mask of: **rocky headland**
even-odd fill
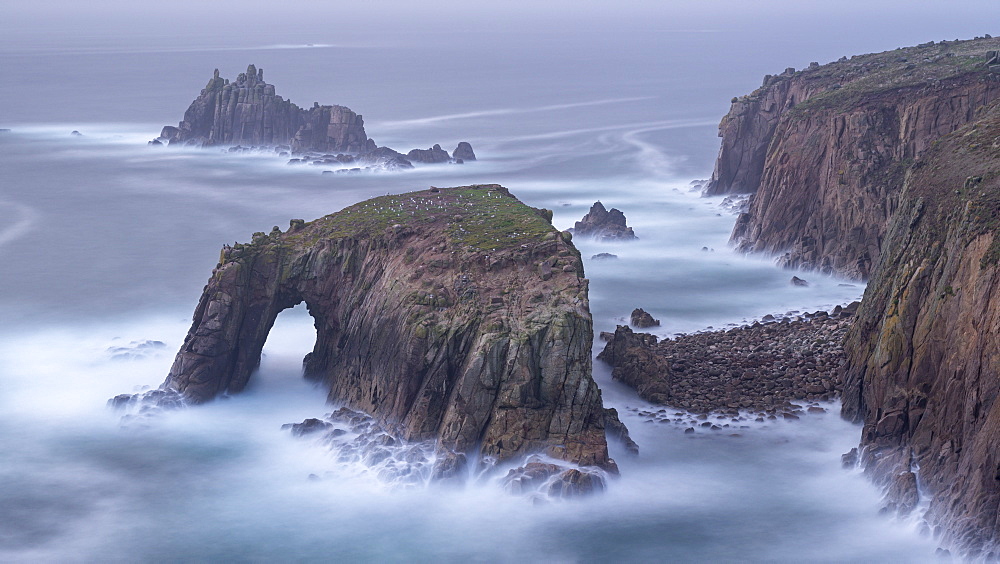
[[[940,42],[855,57],[765,77],[763,85],[749,95],[734,98],[731,109],[720,124],[721,150],[706,194],[753,193],[747,211],[740,215],[731,238],[741,251],[775,254],[782,265],[817,270],[857,279],[869,279],[877,261],[888,221],[897,207],[906,171],[936,140],[981,117],[986,109],[1000,98],[1000,74],[990,62],[1000,45],[1000,38],[981,38],[973,40]]]
[[[173,144],[228,147],[231,152],[271,150],[281,156],[294,156],[288,164],[309,164],[337,167],[336,171],[358,171],[375,168],[388,170],[412,168],[412,162],[429,163],[460,163],[477,160],[469,142],[459,142],[453,157],[439,145],[427,150],[416,149],[405,155],[387,147],[380,147],[366,134],[363,117],[344,106],[314,104],[310,109],[304,109],[276,94],[274,85],[265,83],[262,70],[250,64],[245,73],[240,73],[234,82],[219,76],[218,68],[200,94],[188,107],[181,122],[176,126],[165,126],[158,137],[149,143],[154,145]]]
[[[195,311],[193,324],[162,388],[174,391],[194,405],[243,390],[256,367],[270,328],[279,312],[304,302],[315,321],[318,340],[304,362],[305,376],[325,385],[330,402],[371,416],[371,424],[340,412],[310,426],[331,432],[341,424],[341,433],[388,435],[395,441],[434,441],[433,479],[464,475],[467,465],[512,463],[536,453],[559,462],[560,493],[579,488],[591,491],[596,487],[578,472],[618,472],[606,448],[605,419],[617,421],[616,414],[604,411],[600,391],[591,376],[592,323],[582,261],[568,234],[551,227],[552,212],[525,206],[499,185],[476,185],[378,197],[310,222],[292,220],[289,229],[255,233],[251,243],[225,246]]]
[[[754,192],[749,210],[737,222],[733,238],[743,250],[779,253],[784,263],[870,280],[862,304],[844,339],[843,416],[864,425],[856,460],[873,480],[884,487],[890,509],[910,513],[922,496],[930,502],[922,518],[943,547],[969,558],[993,561],[1000,555],[1000,343],[999,239],[1000,199],[1000,40],[987,37],[968,41],[942,42],[853,58],[765,79],[765,85],[749,96],[734,99],[732,112],[721,123],[723,144],[709,193]]]

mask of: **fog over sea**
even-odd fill
[[[312,348],[316,332],[302,307],[280,314],[248,392],[229,399],[126,423],[105,402],[115,395],[162,383],[221,248],[296,218],[311,220],[369,197],[439,186],[500,182],[528,205],[553,209],[556,227],[570,228],[597,199],[624,212],[640,240],[625,245],[578,240],[590,285],[595,331],[611,331],[639,306],[661,319],[660,336],[747,323],[766,314],[826,309],[861,298],[864,284],[776,268],[768,257],[739,257],[726,245],[735,217],[714,198],[702,198],[690,183],[709,177],[718,148],[717,125],[733,97],[755,90],[765,73],[928,41],[982,36],[992,2],[711,2],[505,3],[486,10],[472,3],[306,2],[39,3],[16,0],[0,4],[0,129],[0,202],[0,561],[104,562],[161,561],[812,561],[934,561],[935,542],[919,535],[918,525],[878,515],[880,494],[857,471],[841,469],[840,455],[858,443],[860,428],[840,420],[837,405],[795,421],[751,423],[735,435],[648,422],[634,411],[650,407],[594,361],[606,406],[617,407],[642,453],[635,459],[611,443],[622,474],[600,496],[543,503],[504,493],[494,477],[471,478],[463,487],[393,484],[362,463],[339,462],[327,447],[289,435],[280,425],[330,413],[324,392],[300,379],[301,358]],[[364,115],[368,136],[399,151],[470,141],[481,160],[460,165],[425,165],[403,172],[323,175],[321,166],[290,166],[274,155],[146,146],[163,125],[175,125],[216,68],[231,80],[253,62],[282,96],[300,105],[343,104]],[[616,253],[617,261],[588,261],[600,252]],[[809,280],[808,288],[789,285],[792,274]]]

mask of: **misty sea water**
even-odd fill
[[[711,3],[517,4],[492,9],[446,1],[423,10],[400,2],[372,2],[348,7],[310,2],[282,9],[263,3],[178,4],[143,8],[117,1],[92,6],[15,2],[0,6],[0,129],[0,200],[0,562],[284,561],[678,561],[914,562],[935,560],[933,540],[918,535],[918,524],[879,516],[879,492],[856,471],[841,469],[840,456],[858,443],[860,428],[838,418],[839,405],[793,422],[752,423],[735,436],[648,422],[636,412],[651,407],[594,362],[606,406],[617,408],[641,450],[638,458],[611,444],[622,474],[599,496],[541,504],[504,493],[490,476],[459,486],[392,487],[359,465],[339,463],[324,446],[291,437],[280,425],[326,414],[325,393],[300,378],[301,360],[316,340],[311,318],[300,307],[280,314],[251,387],[238,397],[126,423],[105,405],[110,396],[158,386],[166,375],[221,247],[296,218],[311,220],[369,197],[439,186],[499,182],[528,205],[553,209],[555,226],[568,229],[598,200],[623,211],[640,239],[629,244],[576,240],[585,259],[595,331],[612,331],[638,306],[662,320],[658,336],[741,324],[771,313],[825,309],[861,298],[864,283],[777,269],[769,258],[736,255],[727,244],[735,217],[691,186],[710,175],[718,145],[716,127],[733,97],[756,89],[764,74],[846,55],[977,34],[979,2],[936,8],[848,2],[835,14],[819,3]],[[364,115],[368,136],[399,151],[471,141],[479,161],[389,173],[323,176],[321,166],[291,166],[275,155],[146,146],[163,125],[174,125],[215,70],[232,79],[252,62],[281,95],[300,105],[343,104]],[[619,255],[616,261],[589,261],[602,251]],[[808,288],[789,285],[793,273],[810,281]]]

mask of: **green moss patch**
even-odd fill
[[[355,204],[335,213],[308,223],[283,236],[284,241],[295,244],[309,244],[320,239],[353,238],[371,237],[391,230],[422,229],[428,227],[441,228],[452,241],[472,251],[493,251],[538,241],[555,230],[550,223],[551,212],[530,207],[519,201],[502,186],[492,184],[445,188],[436,188],[397,195],[382,196]]]

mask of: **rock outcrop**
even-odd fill
[[[660,321],[652,317],[653,316],[641,308],[635,308],[630,315],[630,323],[633,327],[641,328],[660,327]]]
[[[612,208],[609,212],[599,200],[594,203],[590,210],[580,221],[576,222],[572,231],[576,236],[589,237],[602,241],[623,240],[631,240],[636,238],[632,228],[627,226],[626,218],[620,210]]]
[[[243,151],[253,147],[274,149],[283,156],[290,152],[307,155],[306,159],[294,159],[292,163],[309,162],[314,164],[353,163],[356,155],[358,164],[379,166],[388,169],[412,168],[411,162],[401,154],[386,147],[378,147],[365,131],[363,117],[344,106],[314,104],[310,109],[304,109],[276,94],[274,86],[264,81],[263,70],[249,64],[246,73],[240,73],[234,82],[220,77],[218,69],[197,98],[191,103],[178,126],[165,126],[158,138],[149,143],[155,145],[180,143],[204,146],[230,146]],[[438,144],[434,149],[418,150],[415,159],[419,162],[448,162],[452,159]],[[471,146],[462,141],[457,148],[473,156],[464,160],[476,160]]]
[[[266,336],[279,312],[304,301],[315,320],[318,340],[304,362],[305,375],[328,387],[330,401],[371,415],[381,429],[402,440],[437,440],[436,477],[462,472],[463,460],[484,457],[504,461],[532,453],[615,472],[615,462],[608,457],[601,393],[591,376],[592,323],[582,262],[568,236],[551,227],[551,212],[524,206],[499,185],[478,185],[380,197],[308,223],[294,219],[286,232],[255,233],[252,243],[226,246],[195,311],[193,324],[163,386],[180,393],[191,403],[206,402],[221,394],[241,392],[258,365]]]
[[[887,223],[895,210],[906,169],[939,138],[978,118],[987,107],[1000,98],[1000,76],[989,71],[987,52],[1000,46],[1000,39],[986,38],[977,40],[935,43],[847,59],[798,71],[787,69],[782,75],[765,77],[763,86],[750,95],[734,99],[731,110],[720,124],[721,149],[707,194],[753,193],[748,210],[738,218],[731,240],[743,251],[776,254],[781,265],[816,270],[867,280],[878,258]]]
[[[945,547],[971,558],[992,561],[1000,555],[1000,367],[1000,237],[1000,105],[995,105],[984,117],[944,137],[920,154],[908,171],[899,206],[888,229],[879,262],[866,291],[855,326],[849,332],[844,346],[848,362],[845,380],[843,415],[864,424],[859,460],[868,474],[887,489],[889,506],[905,513],[913,508],[917,488],[931,500],[925,517]]]
[[[451,156],[438,144],[436,144],[428,149],[414,149],[408,152],[406,156],[410,161],[416,162],[433,164],[438,163],[445,163],[451,161]]]
[[[263,70],[250,65],[245,73],[241,73],[233,83],[220,77],[218,68],[200,95],[191,103],[178,127],[165,126],[159,138],[169,143],[179,142],[206,145],[227,145],[269,146],[287,144],[295,150],[359,153],[375,149],[365,133],[363,118],[346,107],[314,104],[308,111],[275,94],[275,86],[264,82]]]
[[[477,160],[476,155],[470,143],[464,141],[459,143],[453,152],[452,157],[457,160],[468,161],[473,161]]]

